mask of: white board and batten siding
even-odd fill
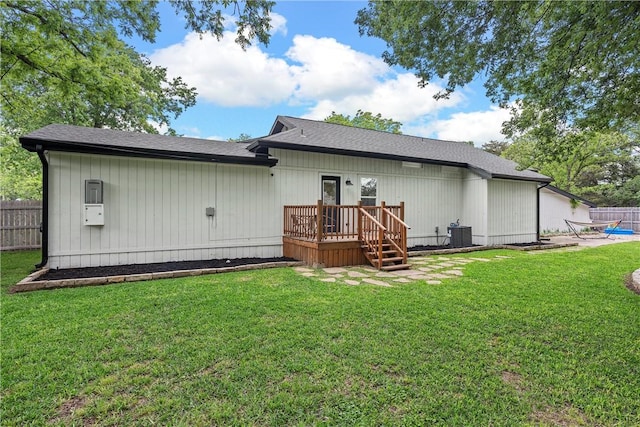
[[[283,196],[283,204],[315,204],[320,195],[320,180],[323,175],[341,177],[341,205],[356,205],[360,197],[360,178],[377,178],[377,192],[376,203],[383,201],[391,205],[405,201],[405,221],[411,228],[408,234],[408,246],[436,244],[435,226],[439,226],[439,237],[441,242],[446,233],[446,227],[458,218],[462,218],[463,196],[461,186],[464,169],[437,165],[423,165],[419,167],[404,167],[401,161],[344,156],[277,149],[271,149],[271,154],[278,159],[278,164],[273,171]],[[345,185],[348,178],[354,185]]]
[[[405,167],[401,161],[363,158],[275,149],[270,151],[279,161],[274,170],[278,187],[287,192],[283,204],[313,204],[319,196],[320,176],[325,175],[341,177],[341,204],[356,204],[360,197],[360,178],[378,178],[377,204],[384,200],[390,205],[405,201],[405,221],[411,228],[408,233],[408,246],[441,244],[448,225],[458,219],[461,225],[472,226],[473,243],[485,245],[512,243],[528,243],[536,240],[537,225],[536,202],[537,182],[492,179],[487,180],[466,169],[446,166],[422,164],[419,168]],[[436,243],[435,226],[439,226],[439,239]],[[344,185],[348,178],[353,182],[353,186]]]
[[[462,195],[463,205],[462,216],[460,224],[466,226],[472,227],[472,240],[474,244],[483,245],[488,245],[487,234],[487,206],[488,200],[487,195],[488,189],[487,180],[480,177],[470,171],[466,171],[465,177],[462,183]]]
[[[323,175],[340,177],[341,204],[356,205],[360,197],[360,178],[377,178],[377,203],[397,204],[405,201],[405,220],[409,225],[408,246],[441,244],[447,226],[458,219],[461,225],[472,226],[474,244],[496,244],[534,241],[536,229],[535,183],[483,179],[466,169],[436,165],[404,165],[401,161],[353,157],[278,149],[270,149],[271,154],[279,160],[274,168],[265,167],[52,152],[48,154],[50,167],[49,268],[65,268],[224,258],[282,256],[283,205],[314,205],[321,196],[321,179]],[[104,226],[88,226],[83,224],[84,182],[90,179],[102,180],[104,197]],[[206,208],[215,208],[214,216],[206,216]],[[436,225],[439,229],[440,240],[436,241]]]
[[[65,268],[221,258],[281,256],[281,205],[273,196],[275,192],[274,180],[268,167],[242,166],[193,162],[60,153],[53,152],[49,154],[50,173],[49,195],[50,211],[49,236],[49,268]],[[84,182],[88,179],[101,179],[104,184],[104,226],[87,226],[83,224]],[[206,207],[216,208],[213,218],[206,215]]]
[[[487,214],[487,244],[492,245],[520,243],[528,243],[536,241],[537,235],[537,205],[536,198],[537,186],[535,182],[494,179],[488,181]]]

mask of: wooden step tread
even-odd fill
[[[396,250],[386,250],[382,251],[383,255],[397,254],[399,252]],[[373,256],[377,256],[378,255],[378,251],[366,251]]]
[[[391,265],[382,266],[381,269],[381,270],[388,271],[393,271],[398,270],[409,269],[410,268],[410,264],[395,264]]]
[[[402,261],[405,259],[402,257],[390,257],[388,258],[383,258],[382,260],[382,264],[393,262]],[[379,262],[378,258],[373,258],[373,263],[374,261],[377,265]]]
[[[384,243],[382,244],[383,248],[388,248],[392,245],[389,243]],[[368,247],[368,245],[363,245],[365,244],[361,245],[362,250],[363,249],[367,249]],[[374,246],[376,246],[378,245],[374,243]]]

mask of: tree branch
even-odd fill
[[[49,21],[42,15],[23,6],[15,3],[6,3],[7,6],[32,16],[38,19],[44,25],[48,25]],[[69,36],[63,29],[59,28],[57,30],[58,34],[70,44],[76,52],[86,58],[87,56],[79,47]]]

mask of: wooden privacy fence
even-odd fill
[[[1,214],[0,227],[0,250],[40,249],[41,245],[41,237],[40,226],[42,219],[42,201],[0,201],[0,210]]]
[[[616,221],[622,219],[622,223],[620,224],[620,228],[627,229],[631,229],[640,234],[640,207],[599,207],[590,209],[590,217],[592,221]]]

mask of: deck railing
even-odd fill
[[[358,238],[357,223],[357,206],[353,205],[326,205],[319,201],[314,205],[290,205],[284,206],[284,226],[283,231],[285,236],[299,239],[310,240],[319,242],[329,240],[354,240]]]
[[[320,199],[315,205],[284,205],[284,223],[283,230],[284,236],[313,241],[357,240],[359,236],[358,219],[358,211],[360,207],[378,221],[382,221],[384,214],[381,206],[335,205],[324,205]],[[402,205],[386,206],[386,211],[399,218],[402,213]],[[399,232],[395,228],[391,228],[392,233]]]

